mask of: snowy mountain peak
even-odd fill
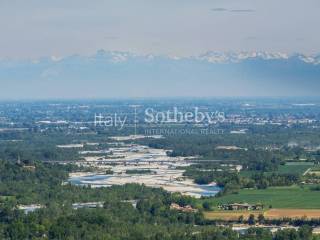
[[[245,60],[252,60],[256,59],[269,60],[286,60],[290,58],[294,58],[295,57],[302,61],[306,63],[313,64],[320,64],[320,55],[311,56],[300,54],[292,54],[290,55],[285,53],[277,52],[237,52],[239,53],[233,52],[218,52],[210,51],[197,57],[196,58],[196,59],[213,63],[238,63]]]

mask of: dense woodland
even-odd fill
[[[60,184],[67,179],[68,171],[75,170],[73,166],[67,166],[38,163],[34,163],[35,169],[25,168],[25,165],[1,160],[0,169],[1,173],[0,180],[0,192],[1,196],[0,213],[0,239],[138,239],[173,239],[215,239],[220,240],[245,239],[273,239],[272,235],[267,231],[259,229],[252,229],[247,234],[239,235],[227,228],[215,227],[215,223],[204,219],[201,212],[195,213],[186,213],[170,210],[170,204],[174,202],[182,206],[189,204],[194,205],[194,199],[176,194],[170,194],[160,189],[153,189],[138,185],[129,185],[107,188],[93,189],[89,187],[80,187]],[[312,239],[310,228],[304,227],[297,232],[293,230],[280,231],[275,235],[275,239]],[[104,201],[104,206],[100,209],[83,209],[73,210],[71,204],[77,202],[89,202],[92,201]],[[16,208],[17,204],[29,204],[36,203],[44,204],[44,208],[28,214]],[[127,200],[138,200],[137,205],[135,209]]]

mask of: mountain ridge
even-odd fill
[[[184,58],[152,55],[144,55],[126,52],[99,50],[96,54],[89,56],[74,55],[62,58],[54,57],[43,58],[36,60],[13,61],[13,60],[0,61],[0,76],[1,86],[0,91],[1,97],[11,97],[10,91],[20,96],[32,97],[36,93],[42,98],[58,95],[76,98],[80,97],[129,96],[155,97],[186,96],[297,96],[319,95],[320,81],[320,57],[316,55],[312,56],[297,54],[289,55],[263,52],[247,53],[220,53],[210,52],[194,57],[182,57]]]
[[[69,56],[61,57],[54,56],[44,57],[40,58],[31,60],[20,60],[4,59],[0,59],[0,63],[7,62],[28,63],[26,62],[38,63],[42,61],[48,61],[57,62],[68,59],[76,59],[74,58],[91,60],[96,59],[108,59],[115,63],[125,61],[131,59],[142,59],[151,60],[157,58],[167,59],[174,60],[193,60],[206,61],[212,63],[239,63],[246,60],[253,60],[257,59],[268,60],[281,60],[298,59],[306,63],[314,64],[316,65],[320,64],[320,54],[313,54],[309,55],[300,53],[291,53],[291,54],[280,52],[256,51],[227,52],[209,51],[202,54],[191,56],[182,57],[176,56],[164,55],[144,54],[140,54],[132,52],[120,51],[107,51],[103,49],[99,49],[95,54],[86,56],[74,54]]]

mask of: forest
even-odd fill
[[[62,183],[67,179],[68,172],[74,170],[75,166],[67,165],[46,164],[39,162],[33,163],[34,169],[27,168],[23,165],[12,162],[1,160],[0,165],[1,174],[0,179],[0,192],[1,196],[0,211],[0,239],[118,239],[130,239],[134,240],[149,239],[166,239],[170,240],[183,239],[189,240],[215,239],[220,240],[275,239],[279,240],[292,239],[305,240],[318,239],[311,234],[311,228],[304,226],[297,231],[293,230],[280,231],[273,236],[269,231],[254,228],[241,236],[227,227],[223,228],[215,226],[215,222],[204,219],[202,212],[192,213],[181,212],[170,209],[170,203],[176,203],[182,206],[189,204],[195,205],[194,199],[190,197],[185,197],[179,194],[171,194],[159,189],[149,188],[142,185],[133,184],[108,188],[100,188],[80,187]],[[104,201],[103,207],[94,209],[72,209],[72,203],[81,202],[91,202],[93,201]],[[27,214],[17,208],[21,204],[31,204],[34,203],[43,204],[43,208]],[[132,206],[127,200],[137,200],[136,207]]]

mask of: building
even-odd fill
[[[137,206],[138,200],[125,200],[121,201],[123,203],[127,203],[131,204],[133,208],[136,208]]]
[[[264,206],[261,204],[255,204],[241,203],[234,203],[230,204],[224,204],[219,206],[220,209],[225,210],[237,211],[242,210],[248,211],[253,210],[263,210]]]
[[[102,208],[104,203],[102,202],[88,202],[86,203],[76,203],[72,204],[72,208],[74,209],[87,208]]]
[[[27,214],[35,211],[42,208],[45,208],[45,206],[38,204],[32,204],[28,205],[19,205],[18,204],[17,209],[24,211],[25,214]]]
[[[179,205],[175,203],[173,203],[170,205],[170,209],[173,210],[175,210],[185,212],[198,212],[198,210],[193,208],[191,207],[193,206],[188,205],[184,206],[184,207]]]

